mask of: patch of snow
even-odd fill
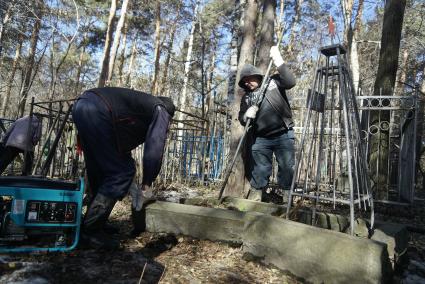
[[[165,199],[165,201],[177,203],[179,203],[180,199],[183,198],[192,198],[196,197],[200,195],[198,191],[191,189],[187,189],[183,192],[173,191],[163,191],[159,193],[160,196]]]
[[[4,256],[0,255],[0,262],[1,264],[8,263],[10,258],[8,256]]]
[[[17,284],[46,284],[50,283],[49,281],[41,277],[37,276],[30,276],[30,275],[33,271],[40,270],[42,266],[41,264],[32,263],[28,262],[22,262],[22,267],[18,269],[17,269],[11,273],[4,275],[0,277],[0,283]]]
[[[47,280],[38,276],[34,276],[36,277],[31,277],[31,279],[25,279],[20,281],[8,282],[10,284],[47,284],[51,283]]]

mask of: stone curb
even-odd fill
[[[223,241],[241,243],[244,223],[244,212],[234,211],[223,209],[207,208],[198,206],[186,205],[174,203],[157,201],[151,204],[146,207],[146,230],[150,232],[162,232],[186,235],[201,239],[206,239],[214,241]]]
[[[314,227],[284,219],[269,216],[259,213],[246,213],[243,239],[243,251],[259,258],[263,263],[272,264],[310,282],[317,283],[386,283],[390,279],[392,272],[386,245],[372,240],[361,239],[337,232]]]
[[[361,239],[341,233],[319,228],[256,212],[242,212],[223,209],[209,208],[158,201],[146,207],[146,230],[152,232],[162,232],[176,234],[188,235],[196,238],[237,243],[243,243],[243,251],[258,258],[263,262],[288,271],[297,276],[311,282],[338,283],[385,283],[391,276],[391,269],[386,244],[367,239]]]

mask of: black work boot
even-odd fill
[[[105,222],[105,223],[103,227],[104,232],[108,234],[113,235],[119,234],[120,230],[119,227],[115,226],[108,222]],[[83,204],[87,205],[87,208],[91,208],[90,207],[95,197],[89,193],[89,194],[86,195],[83,201]]]
[[[85,216],[82,229],[81,240],[83,244],[93,248],[100,249],[118,249],[120,244],[118,240],[112,239],[109,235],[104,232],[104,227],[109,216],[117,200],[108,197],[99,193],[98,193],[93,200],[89,207]]]
[[[131,235],[132,237],[136,237],[138,236],[143,232],[145,231],[146,227],[146,210],[144,207],[140,210],[139,211],[135,210],[132,206],[132,210],[131,214],[133,226],[133,232],[132,230]]]
[[[103,231],[108,234],[112,235],[116,235],[120,233],[120,228],[117,226],[110,224],[112,223],[106,222],[103,227]]]

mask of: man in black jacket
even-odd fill
[[[251,187],[247,197],[252,200],[261,201],[262,197],[262,193],[268,184],[270,176],[272,172],[272,158],[274,153],[278,164],[278,169],[277,180],[280,187],[284,190],[289,190],[292,182],[295,150],[294,143],[293,121],[290,105],[285,90],[290,89],[296,84],[294,76],[285,63],[277,47],[273,46],[270,51],[270,56],[278,70],[278,74],[273,75],[268,82],[264,96],[260,105],[256,107],[255,102],[257,97],[263,95],[259,93],[259,88],[264,78],[260,70],[250,64],[246,64],[241,71],[240,80],[238,84],[245,92],[240,104],[239,120],[244,126],[248,118],[253,119],[253,126],[252,130],[253,138],[253,143],[250,148],[250,152],[252,159],[251,173],[249,175]]]
[[[143,171],[143,177],[142,186],[133,198],[133,208],[141,209],[141,204],[152,195],[151,185],[159,173],[169,124],[174,114],[175,107],[171,99],[164,97],[157,97],[138,91],[122,88],[105,87],[92,89],[85,92],[79,97],[73,108],[73,120],[76,125],[84,155],[89,183],[95,194],[89,206],[83,222],[82,235],[84,240],[95,247],[112,248],[118,247],[119,243],[108,237],[104,231],[106,222],[117,200],[121,200],[128,192],[135,174],[135,163],[131,155],[131,150],[144,142]]]
[[[35,115],[31,116],[26,116],[16,120],[6,131],[0,144],[0,175],[3,173],[10,163],[21,153],[25,154],[27,151],[27,158],[24,157],[25,164],[23,167],[23,175],[31,174],[31,169],[34,156],[34,148],[38,143],[41,137],[42,127],[40,118]],[[30,126],[30,132],[27,131]]]

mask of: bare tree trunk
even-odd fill
[[[6,116],[6,109],[8,109],[11,91],[15,77],[21,53],[23,41],[23,34],[20,34],[19,37],[18,45],[16,50],[13,62],[12,67],[11,73],[8,81],[6,91],[3,99],[2,110],[1,116],[4,117]]]
[[[4,32],[6,23],[8,22],[10,14],[10,6],[9,6],[6,11],[6,12],[3,19],[2,9],[1,11],[0,9],[0,46],[1,46],[3,39]]]
[[[195,7],[194,14],[194,18],[192,22],[192,25],[189,37],[188,48],[185,61],[184,76],[183,86],[181,92],[179,104],[178,104],[180,109],[184,111],[186,109],[187,91],[188,84],[189,78],[189,73],[190,71],[192,54],[194,37],[195,30],[198,16],[198,9],[199,1],[198,1]],[[178,118],[180,120],[182,119],[182,115],[180,112]],[[182,128],[181,122],[178,128]]]
[[[353,0],[341,0],[341,4],[343,13],[344,25],[344,42],[347,43],[351,40],[349,40],[350,35],[349,34],[350,30],[352,30],[351,20],[353,8]]]
[[[157,95],[158,83],[159,68],[160,52],[160,41],[161,13],[161,7],[160,0],[157,0],[156,5],[155,36],[155,49],[154,53],[155,57],[154,64],[154,72],[152,82],[151,91],[153,95]]]
[[[263,5],[262,21],[261,26],[259,38],[259,42],[258,61],[257,67],[264,72],[265,72],[267,68],[270,61],[270,56],[269,58],[270,50],[271,46],[273,45],[274,25],[275,20],[276,0],[264,0]]]
[[[205,110],[207,122],[206,125],[206,132],[205,136],[210,137],[214,131],[212,128],[215,124],[214,101],[213,91],[212,86],[214,77],[214,73],[216,65],[216,58],[217,46],[218,42],[214,33],[214,39],[213,46],[209,55],[210,61],[208,71],[206,77],[207,77],[206,88],[206,110]],[[204,156],[204,162],[206,157]],[[209,163],[208,165],[207,167],[209,167]]]
[[[406,0],[387,0],[385,7],[384,19],[381,42],[381,46],[377,76],[374,87],[374,95],[379,95],[382,88],[382,95],[391,95],[394,87],[398,66],[398,61],[400,44],[402,27],[405,7],[406,5]]]
[[[417,98],[422,100],[419,102],[419,106],[420,110],[417,115],[418,115],[418,126],[417,131],[418,129],[417,146],[417,153],[418,153],[417,157],[420,158],[419,154],[421,150],[422,146],[422,137],[425,137],[424,128],[424,119],[425,119],[424,115],[424,111],[425,103],[424,104],[425,98],[425,80],[422,80],[422,82],[419,89],[421,93],[419,93],[419,98]],[[425,67],[424,67],[422,72],[424,72],[421,74],[425,74]],[[424,182],[425,184],[425,179]]]
[[[131,75],[133,68],[134,63],[136,56],[137,50],[136,46],[137,40],[137,36],[136,34],[133,40],[131,51],[131,54],[128,68],[126,76],[125,85],[127,87],[132,86],[131,81]]]
[[[416,162],[415,173],[422,172],[422,185],[425,185],[425,174],[421,170],[421,162],[424,151],[423,152],[424,147],[422,141],[424,134],[424,119],[425,105],[424,101],[425,97],[425,80],[422,80],[421,86],[416,86],[419,88],[418,97],[419,101],[417,105],[419,109],[416,109],[417,122],[416,131],[417,129],[416,142]],[[419,177],[415,174],[417,182]],[[422,72],[425,74],[425,67]]]
[[[164,70],[160,86],[161,85],[159,93],[162,94],[164,93],[166,88],[171,59],[173,44],[174,46],[175,28],[176,27],[174,27],[171,32],[169,41],[167,47],[167,55],[164,64]]]
[[[240,74],[239,74],[242,67],[247,63],[252,64],[254,59],[255,47],[255,38],[257,22],[258,8],[258,0],[247,0],[244,16],[242,28],[242,42],[239,55],[238,62],[238,70],[236,80],[238,82]],[[236,86],[235,93],[238,87]]]
[[[215,68],[216,66],[215,60],[216,62],[216,56],[218,41],[217,41],[215,36],[214,35],[214,40],[212,44],[212,49],[211,47],[209,56],[210,60],[208,71],[207,74],[209,74],[209,76],[207,80],[206,89],[206,108],[207,118],[209,115],[211,111],[212,113],[214,102],[212,86]]]
[[[112,77],[113,75],[116,56],[119,47],[122,30],[125,22],[129,0],[123,0],[120,18],[117,24],[113,42],[110,53],[109,64],[107,80],[107,85],[111,84]]]
[[[358,37],[359,32],[360,34],[361,25],[361,21],[363,10],[364,4],[364,0],[359,0],[358,8],[355,20],[355,24],[354,28],[350,34],[351,34],[349,41],[349,52],[352,75],[354,87],[356,92],[358,92],[359,83],[360,77],[360,69],[358,51],[357,45]]]
[[[242,32],[242,41],[238,63],[236,79],[234,82],[234,93],[229,95],[231,124],[230,147],[229,157],[232,159],[236,153],[237,146],[243,132],[243,128],[238,121],[238,116],[241,98],[242,93],[237,85],[240,75],[241,68],[247,63],[253,63],[255,48],[255,37],[258,8],[258,2],[255,0],[248,0],[247,2],[243,19]],[[245,168],[241,153],[239,153],[238,157],[233,169],[232,174],[229,178],[228,184],[226,190],[226,195],[243,196],[244,191],[249,188],[249,184],[246,179]]]
[[[41,28],[42,8],[45,2],[41,1],[37,1],[35,5],[35,10],[38,16],[35,20],[31,37],[30,48],[27,61],[26,66],[23,82],[19,97],[20,99],[18,106],[18,115],[19,117],[23,116],[28,95],[35,61],[35,55],[39,38],[39,33]]]
[[[277,21],[278,25],[276,26],[275,31],[276,34],[280,34],[281,33],[283,28],[283,24],[282,20],[284,13],[284,6],[285,2],[284,0],[280,0],[280,8],[279,15],[277,19]]]
[[[170,33],[170,37],[166,48],[167,52],[167,55],[164,64],[164,70],[161,82],[160,92],[158,93],[163,94],[165,90],[168,77],[169,68],[171,59],[172,51],[174,45],[175,31],[176,33],[177,24],[180,18],[180,16],[181,2],[180,1],[177,7],[177,14],[173,23],[171,27]]]
[[[117,0],[111,0],[111,5],[110,12],[107,25],[107,30],[104,48],[104,50],[101,62],[101,69],[99,77],[98,86],[99,87],[104,87],[107,79],[108,77],[108,70],[109,60],[111,49],[111,41],[113,33],[115,17],[117,2]]]
[[[82,49],[79,56],[78,66],[75,80],[76,82],[75,87],[74,94],[75,98],[80,92],[80,79],[82,71],[83,65],[83,61],[86,48],[86,43],[85,43],[87,39],[87,32],[85,32],[83,38],[83,42]]]
[[[52,75],[51,88],[49,92],[49,100],[52,100],[56,89],[58,76],[60,69],[64,63],[68,55],[74,41],[70,41],[67,43],[67,47],[64,54],[55,68],[54,65],[54,56],[53,58],[54,52],[54,44],[53,39],[54,37],[52,35],[52,48],[51,46],[52,52]]]
[[[401,64],[401,68],[399,68],[398,77],[396,80],[395,96],[396,95],[403,95],[404,83],[406,82],[407,72],[407,65],[409,56],[409,52],[408,48],[405,48],[403,52],[403,55]]]
[[[48,98],[50,99],[52,95],[53,91],[54,77],[55,77],[54,73],[54,69],[55,51],[55,31],[53,28],[51,31],[51,42],[50,53],[49,68],[51,80],[50,81],[48,94]]]
[[[388,96],[393,94],[398,66],[398,60],[400,43],[406,0],[387,0],[384,14],[379,62],[377,75],[374,87],[374,96],[384,95]],[[390,115],[389,111],[373,111],[370,115],[371,125],[379,132],[370,137],[370,168],[373,182],[380,185],[378,193],[376,192],[378,198],[384,198],[387,190],[386,183],[389,169],[388,168],[389,150],[388,146],[389,140],[389,127],[384,127],[386,123],[390,123]]]
[[[0,59],[2,56],[2,45],[5,28],[5,27],[11,18],[11,13],[12,7],[15,1],[16,0],[12,0],[7,4],[5,5],[8,5],[5,13],[3,17],[2,16],[2,11],[0,11]],[[1,68],[2,61],[0,62],[0,66]]]
[[[122,86],[124,81],[123,75],[123,71],[126,54],[127,44],[127,40],[128,24],[126,20],[125,22],[122,35],[122,48],[119,60],[118,72],[119,78],[119,85]]]
[[[424,95],[425,93],[425,80],[422,80],[421,87],[420,86],[420,90]],[[424,66],[423,74],[425,74],[425,68]]]
[[[353,41],[349,55],[350,57],[351,68],[353,84],[354,85],[354,89],[356,93],[358,92],[360,76],[360,69],[358,52],[357,43],[357,38],[358,37],[354,36]]]
[[[303,0],[296,0],[295,12],[295,17],[292,23],[290,31],[290,38],[289,43],[287,48],[288,50],[288,54],[291,54],[294,47],[295,39],[295,32],[298,25],[301,19],[302,11],[301,7],[302,9]]]

